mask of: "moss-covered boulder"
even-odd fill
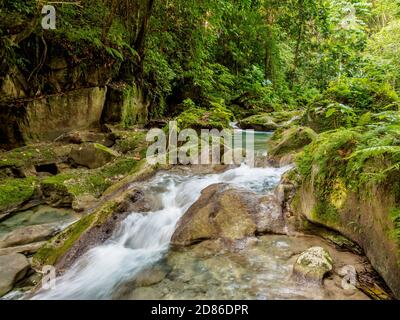
[[[293,276],[297,281],[302,282],[309,282],[317,284],[322,284],[323,279],[325,275],[333,269],[333,260],[328,251],[321,247],[312,247],[301,254],[298,258],[293,268]]]
[[[323,100],[314,102],[308,107],[301,120],[301,124],[311,128],[315,131],[319,133],[335,129],[351,127],[357,124],[361,117],[354,109],[348,106],[339,103],[333,100],[325,99],[327,100]]]
[[[365,78],[342,78],[339,80],[331,82],[328,88],[324,94],[325,98],[335,101],[339,103],[353,108],[358,111],[367,110],[378,112],[384,109],[398,109],[400,102],[400,98],[391,84],[378,82]]]
[[[320,134],[314,142],[307,146],[297,159],[298,172],[300,173],[299,186],[291,204],[292,211],[299,217],[303,217],[312,222],[337,231],[356,243],[362,248],[374,267],[384,279],[396,296],[400,298],[400,201],[400,184],[400,173],[398,166],[400,153],[398,144],[399,132],[389,127],[380,127],[343,129]]]
[[[42,143],[40,144],[31,145],[19,148],[6,152],[0,152],[0,178],[14,177],[21,178],[32,176],[36,176],[38,172],[45,169],[51,165],[55,167],[67,161],[69,153],[70,153],[72,146],[55,143]]]
[[[176,246],[188,246],[206,240],[224,239],[229,241],[238,240],[258,234],[267,233],[284,233],[284,219],[281,204],[275,196],[269,196],[263,197],[248,191],[232,188],[231,186],[223,184],[216,184],[204,189],[199,200],[191,206],[178,223],[178,226],[172,238],[171,243]]]
[[[25,205],[29,203],[30,200],[38,199],[38,180],[34,177],[30,177],[22,179],[6,179],[0,181],[0,221],[6,217],[13,212],[21,208]]]
[[[100,168],[114,159],[119,155],[116,152],[108,148],[103,145],[96,143],[85,143],[83,144],[72,148],[71,152],[69,156],[74,162],[75,164],[87,167],[93,169]]]
[[[294,156],[299,152],[307,145],[311,143],[316,139],[317,135],[312,129],[305,127],[294,127],[289,129],[277,131],[269,142],[269,152],[268,154],[269,162],[274,165],[281,166],[286,165],[294,161]]]
[[[275,122],[273,117],[269,114],[261,114],[259,115],[255,115],[244,119],[239,122],[239,124],[240,128],[245,129],[253,129],[257,131],[273,131],[279,128],[279,125]]]
[[[253,129],[257,131],[274,131],[280,128],[285,128],[298,123],[300,121],[303,111],[299,110],[294,110],[292,111],[277,111],[269,113],[264,113],[248,117],[239,121],[239,126],[243,129]]]
[[[111,128],[113,135],[115,136],[116,142],[114,149],[118,152],[122,154],[127,154],[131,155],[136,159],[141,158],[141,159],[145,158],[147,148],[149,143],[145,141],[147,132],[142,130],[122,130],[119,128]]]
[[[183,104],[185,109],[176,119],[179,130],[186,129],[192,129],[196,130],[203,129],[216,129],[221,130],[226,128],[230,128],[230,121],[233,120],[233,114],[224,104],[215,102],[210,102],[209,108],[205,108],[197,106],[191,99],[186,99]]]
[[[82,202],[82,197],[89,195],[98,198],[110,187],[130,175],[135,173],[143,167],[143,161],[136,160],[129,157],[120,157],[100,168],[91,170],[82,168],[73,170],[53,176],[47,177],[41,180],[40,187],[42,193],[42,197],[47,204],[57,207],[67,207],[74,206],[79,207]]]
[[[132,211],[139,212],[149,210],[150,207],[146,204],[145,195],[139,190],[135,189],[122,192],[112,199],[101,203],[93,212],[85,216],[53,238],[37,251],[33,258],[33,267],[39,269],[45,265],[53,265],[57,266],[58,272],[62,273],[66,268],[71,266],[82,254],[92,247],[102,243],[108,239],[112,234],[112,230]]]

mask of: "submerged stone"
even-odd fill
[[[328,251],[321,247],[312,247],[306,251],[301,254],[298,258],[293,268],[293,275],[296,280],[301,281],[307,281],[315,283],[322,284],[323,279],[325,275],[333,269],[333,260]]]

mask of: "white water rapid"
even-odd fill
[[[271,168],[251,168],[244,165],[220,174],[198,175],[181,175],[169,172],[161,172],[148,182],[145,191],[157,196],[163,205],[161,210],[143,214],[132,212],[123,222],[107,242],[90,250],[77,261],[71,269],[57,279],[55,289],[39,291],[32,299],[110,299],[117,286],[132,279],[137,273],[161,260],[168,251],[170,240],[175,230],[178,220],[199,197],[203,189],[215,183],[229,183],[258,192],[269,192],[277,185],[281,176],[288,168],[275,169]]]

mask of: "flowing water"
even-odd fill
[[[290,277],[291,269],[296,258],[303,250],[315,245],[322,245],[329,250],[339,266],[351,263],[362,265],[366,262],[350,253],[341,253],[319,238],[306,236],[296,237],[268,235],[238,242],[233,250],[221,249],[219,241],[207,241],[182,252],[170,251],[170,241],[178,221],[191,205],[198,199],[205,188],[215,183],[227,183],[262,194],[272,192],[280,180],[281,176],[288,168],[253,168],[244,165],[221,173],[205,174],[197,174],[193,172],[177,171],[160,172],[153,178],[139,186],[159,204],[153,212],[145,213],[132,212],[122,223],[107,242],[91,249],[85,254],[64,274],[57,279],[55,288],[51,290],[40,290],[32,299],[280,299],[320,299],[327,298],[342,299],[347,297],[343,291],[337,284],[340,278],[331,279],[324,288],[311,288],[293,283]],[[270,133],[256,133],[255,144],[259,152],[263,153]],[[367,297],[358,291],[352,298],[363,299]],[[137,282],[140,277],[143,283]]]
[[[287,168],[276,169],[272,168],[250,168],[246,166],[241,167],[227,171],[221,174],[213,174],[201,176],[182,175],[165,172],[160,173],[148,183],[144,191],[156,194],[161,202],[162,209],[147,214],[133,213],[128,216],[110,240],[105,244],[92,249],[86,254],[64,275],[57,280],[57,287],[53,290],[40,292],[34,297],[38,299],[105,299],[111,297],[116,286],[130,279],[139,272],[152,265],[164,257],[168,250],[169,243],[179,219],[194,202],[200,197],[201,191],[212,184],[224,182],[247,188],[257,192],[269,192],[279,182],[281,175]]]

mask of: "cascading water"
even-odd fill
[[[158,196],[162,205],[160,210],[144,214],[140,213],[132,213],[126,218],[110,240],[105,243],[90,250],[76,262],[74,266],[66,273],[57,279],[56,288],[52,290],[41,290],[32,299],[110,299],[117,286],[131,279],[142,270],[151,266],[161,259],[168,251],[169,243],[179,219],[200,196],[202,190],[215,183],[230,183],[257,192],[265,192],[270,191],[277,185],[281,176],[288,168],[253,168],[243,165],[241,167],[230,170],[220,174],[213,174],[201,176],[191,175],[181,175],[174,173],[162,172],[149,182],[145,190]]]

